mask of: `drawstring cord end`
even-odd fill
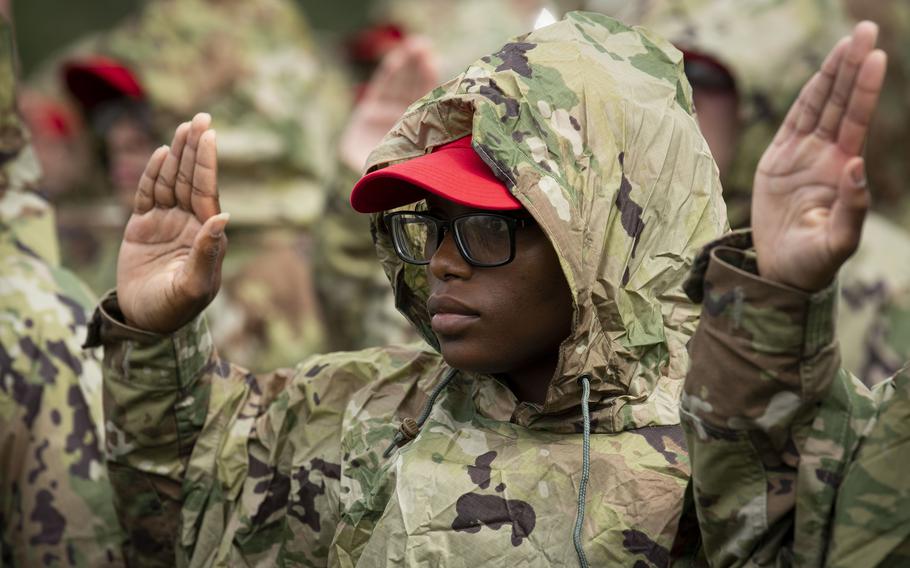
[[[590,470],[590,417],[589,413],[590,375],[580,375],[579,380],[582,384],[583,391],[581,404],[583,423],[583,454],[582,477],[579,485],[576,522],[573,533],[573,541],[581,568],[588,568],[589,566],[582,544],[581,536],[585,513],[586,493]]]
[[[421,428],[428,417],[438,397],[449,383],[453,380],[458,371],[454,368],[449,370],[441,382],[432,391],[420,415],[417,420],[409,417],[402,420],[398,430],[395,434],[392,441],[383,453],[383,458],[388,459],[396,448],[400,448],[417,437]]]

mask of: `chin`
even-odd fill
[[[503,360],[500,353],[490,352],[490,345],[481,346],[464,341],[452,340],[448,341],[440,338],[440,350],[443,358],[449,366],[466,372],[484,374],[493,374],[503,372]]]

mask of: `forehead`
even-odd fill
[[[427,210],[446,218],[450,218],[471,213],[496,213],[516,217],[530,217],[530,214],[524,208],[516,210],[502,210],[484,209],[460,204],[436,195],[428,194],[424,201],[426,205]]]

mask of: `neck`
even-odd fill
[[[532,364],[504,375],[506,383],[519,401],[541,405],[545,404],[547,392],[558,362],[558,353],[535,360]]]

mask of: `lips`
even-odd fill
[[[453,336],[463,332],[480,318],[477,311],[461,302],[449,296],[433,296],[429,297],[427,304],[428,310],[431,316],[431,326],[434,332],[442,336]]]

